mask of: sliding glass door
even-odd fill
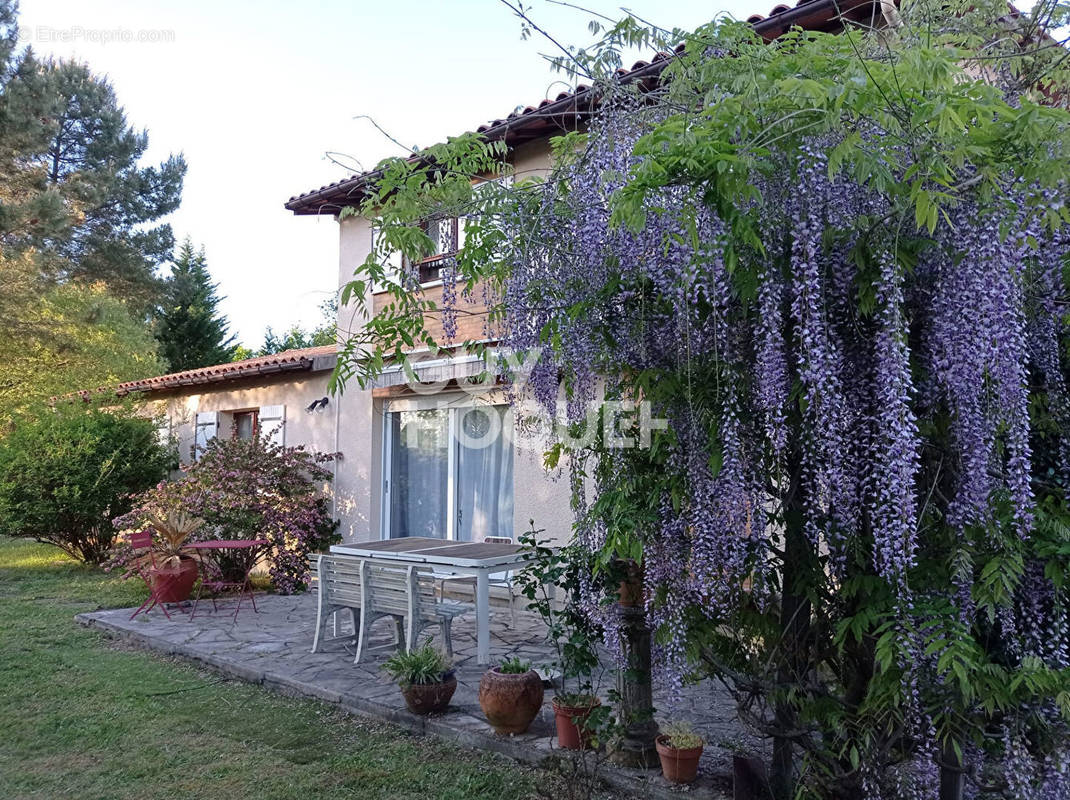
[[[512,416],[508,406],[482,405],[447,409],[387,410],[384,429],[383,530],[388,538],[419,536],[466,541],[481,541],[488,536],[512,536],[513,490]]]

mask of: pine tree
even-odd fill
[[[62,276],[104,282],[113,294],[148,309],[159,299],[163,288],[155,273],[170,257],[175,244],[170,224],[151,225],[179,207],[186,164],[181,155],[173,155],[157,166],[139,166],[148,145],[147,133],[131,127],[110,83],[91,72],[86,65],[68,61],[48,62],[42,67],[54,116],[44,157],[48,185],[66,198],[68,207],[77,209],[79,220],[68,235],[53,245],[64,260]]]
[[[217,285],[211,279],[203,250],[195,251],[190,240],[185,239],[173,263],[171,276],[167,282],[164,302],[157,318],[156,335],[162,356],[169,362],[172,371],[180,371],[224,363],[232,359],[235,351],[234,336],[230,335],[226,318],[218,313],[218,305],[222,298],[216,294]]]
[[[8,252],[33,250],[45,276],[55,281],[83,280],[88,283],[103,283],[112,295],[127,302],[139,314],[147,313],[162,297],[163,285],[155,273],[175,249],[171,226],[157,222],[179,207],[186,164],[181,155],[173,155],[157,165],[140,165],[149,143],[147,133],[131,127],[110,83],[79,62],[38,59],[30,47],[18,52],[13,41],[14,7],[8,0],[0,0],[0,245]]]

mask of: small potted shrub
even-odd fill
[[[555,724],[559,746],[564,749],[585,749],[591,745],[592,733],[590,729],[589,719],[593,711],[601,705],[600,699],[588,690],[570,693],[562,692],[555,695],[552,700],[555,717]]]
[[[663,775],[671,783],[683,784],[690,783],[695,780],[704,743],[701,737],[687,723],[677,722],[663,726],[655,744],[661,763]]]
[[[577,545],[555,549],[538,542],[537,536],[540,532],[532,528],[519,538],[529,556],[528,565],[517,576],[524,595],[529,600],[528,609],[540,615],[547,628],[547,639],[556,651],[557,659],[550,667],[560,669],[561,679],[560,689],[552,699],[558,743],[562,749],[584,749],[597,744],[595,735],[609,717],[607,708],[596,714],[592,714],[602,703],[593,690],[591,675],[600,666],[596,645],[601,639],[601,632],[581,607],[579,599],[582,573],[589,575],[593,567],[587,555]],[[559,609],[551,593],[546,590],[551,585],[564,592],[565,602]]]
[[[487,671],[480,680],[479,699],[480,706],[494,730],[500,734],[519,734],[526,731],[542,706],[544,692],[541,678],[531,667],[531,663],[518,658],[507,660]]]
[[[155,595],[160,603],[180,603],[189,599],[198,576],[198,566],[190,551],[184,545],[191,534],[201,527],[204,521],[181,512],[171,512],[164,517],[149,515],[148,519],[157,535],[154,539],[151,558],[155,566],[149,573]]]
[[[457,683],[452,666],[444,654],[433,647],[429,638],[421,648],[396,653],[383,663],[383,668],[398,683],[409,711],[419,714],[439,713],[446,709],[457,687]]]

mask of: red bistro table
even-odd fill
[[[238,599],[234,614],[235,621],[240,610],[243,596],[248,596],[252,604],[254,612],[257,612],[254,595],[251,588],[249,576],[261,549],[271,544],[270,540],[262,539],[254,540],[213,540],[196,542],[185,545],[187,549],[198,550],[201,581],[190,617],[191,622],[196,613],[201,594],[206,587],[214,592],[238,588]],[[250,550],[244,564],[243,578],[240,582],[236,581],[209,580],[204,567],[204,555],[212,551],[237,551]],[[213,610],[218,610],[215,595],[212,596]]]

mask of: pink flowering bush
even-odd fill
[[[149,517],[177,509],[205,520],[205,524],[191,536],[191,542],[218,539],[268,539],[272,544],[267,554],[271,581],[276,591],[287,595],[304,589],[308,581],[308,554],[323,549],[338,539],[324,489],[332,474],[322,465],[334,456],[309,452],[300,447],[287,449],[258,437],[248,440],[216,438],[210,441],[200,460],[185,467],[185,475],[177,481],[165,481],[139,495],[132,510],[112,521],[118,530],[137,530],[147,526]],[[228,561],[224,552],[214,559],[226,578],[240,577],[240,563]],[[124,554],[118,550],[112,565],[123,564]]]

